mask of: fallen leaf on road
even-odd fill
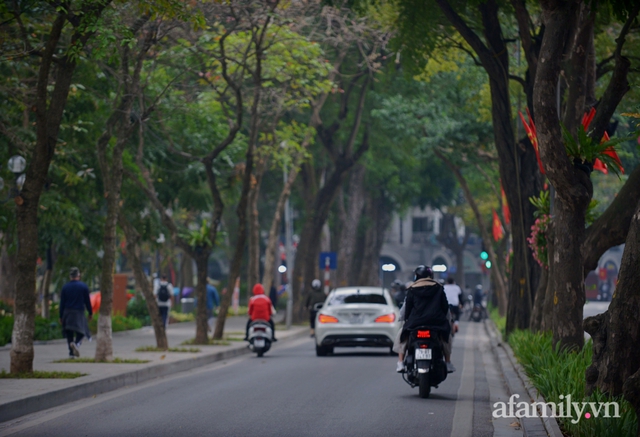
[[[162,361],[164,359],[166,355],[162,355],[160,358]]]

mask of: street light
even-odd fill
[[[432,267],[432,271],[438,273],[443,273],[447,271],[447,266],[443,264],[438,264],[440,265],[433,265]]]
[[[19,155],[14,155],[9,159],[7,167],[14,175],[14,186],[10,188],[6,199],[0,201],[0,203],[6,203],[9,199],[14,198],[17,204],[19,205],[23,202],[19,195],[27,176],[23,173],[26,168],[26,159]],[[0,190],[4,189],[4,180],[0,177]]]

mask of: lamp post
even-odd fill
[[[26,159],[19,155],[14,155],[9,159],[7,167],[14,175],[14,184],[10,188],[6,198],[0,202],[5,204],[8,200],[13,198],[17,204],[21,204],[22,200],[19,195],[27,176],[23,173],[26,168]],[[0,190],[4,189],[4,181],[0,176]]]

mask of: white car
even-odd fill
[[[386,347],[392,353],[391,349],[396,335],[402,324],[399,320],[399,311],[388,290],[380,287],[349,287],[337,288],[330,292],[322,306],[317,312],[315,329],[316,351],[317,356],[323,356],[333,352],[334,347]]]

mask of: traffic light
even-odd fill
[[[485,267],[488,269],[491,269],[492,265],[491,261],[489,260],[488,259],[485,263]]]
[[[481,259],[484,260],[488,260],[488,254],[487,252],[483,250],[480,254]],[[490,263],[491,262],[487,261],[488,262]]]

